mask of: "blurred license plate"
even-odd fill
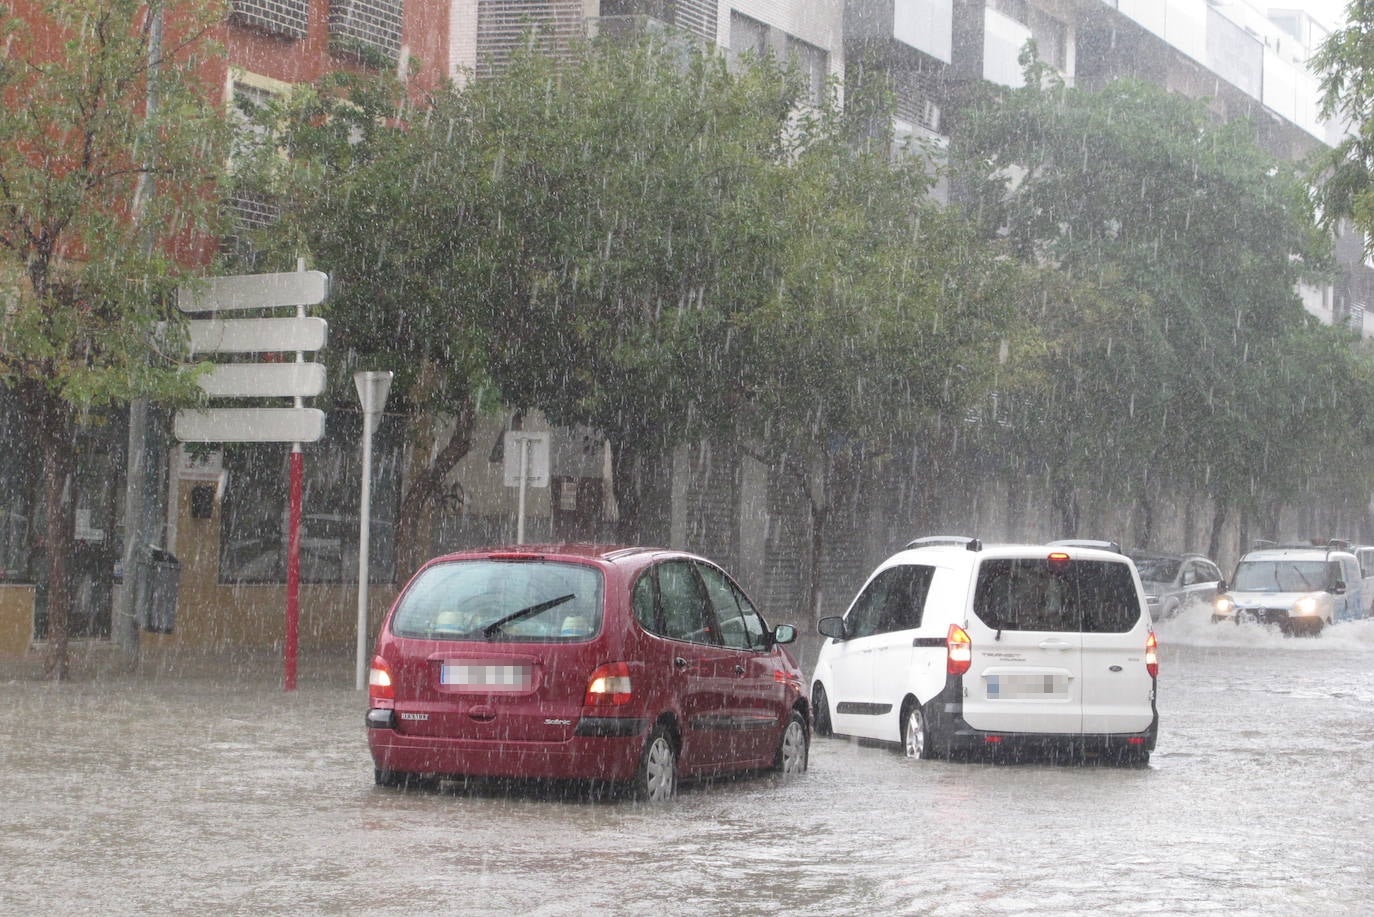
[[[1068,677],[1061,673],[1001,673],[987,675],[987,697],[994,700],[1003,699],[1041,698],[1068,696]]]
[[[528,665],[460,662],[446,662],[441,665],[440,681],[442,685],[494,691],[523,691],[531,688],[531,671]]]

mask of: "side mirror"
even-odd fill
[[[1332,585],[1329,590],[1330,593],[1336,595],[1343,595],[1346,593],[1347,589],[1345,581],[1337,579]]]
[[[1223,594],[1228,591],[1228,585],[1226,580],[1223,578],[1216,582],[1216,592],[1218,595]]]
[[[792,625],[786,624],[776,625],[771,634],[771,642],[776,645],[788,644],[794,642],[797,636],[796,628]]]
[[[838,640],[845,640],[846,636],[843,618],[838,616],[829,616],[819,620],[817,624],[817,629],[820,634],[827,637]]]

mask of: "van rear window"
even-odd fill
[[[1123,563],[1095,560],[1074,560],[1062,565],[1053,565],[1046,559],[1023,559],[987,559],[980,566],[974,600],[974,613],[988,627],[1008,631],[1126,633],[1134,627],[1142,613],[1129,567]]]

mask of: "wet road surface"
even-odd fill
[[[1187,617],[1161,624],[1160,745],[1147,769],[907,761],[892,749],[833,739],[814,742],[809,773],[791,781],[768,775],[685,788],[675,803],[659,808],[521,788],[398,792],[374,787],[349,653],[302,676],[297,692],[281,691],[279,666],[262,658],[166,668],[54,685],[22,679],[2,681],[7,700],[0,714],[0,914],[234,914],[739,913],[995,915],[1008,914],[1358,914],[1374,899],[1374,620],[1343,624],[1314,639],[1286,639],[1258,628],[1221,628]]]

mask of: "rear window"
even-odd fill
[[[1053,565],[1046,559],[988,559],[980,565],[974,600],[974,612],[983,623],[992,628],[1009,631],[1125,633],[1135,626],[1141,615],[1136,589],[1128,566],[1123,563],[1093,560],[1073,560],[1061,565]]]
[[[510,561],[479,559],[438,564],[425,570],[402,596],[391,624],[391,632],[397,636],[440,640],[538,642],[575,642],[593,637],[601,627],[603,579],[598,569],[582,565],[544,561]]]

